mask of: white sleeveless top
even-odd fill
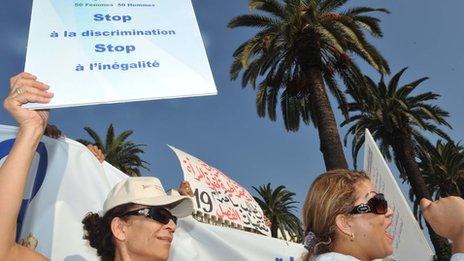
[[[315,260],[318,261],[358,261],[360,260],[356,258],[351,256],[338,253],[334,252],[329,252],[317,256]]]
[[[351,256],[338,253],[334,252],[328,252],[330,253],[325,253],[317,256],[315,260],[318,261],[358,261],[360,260],[356,258]],[[456,253],[454,254],[453,254],[450,261],[464,261],[464,253]]]

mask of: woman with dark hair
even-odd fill
[[[170,247],[176,227],[177,218],[188,216],[192,213],[193,204],[189,196],[167,195],[158,179],[153,177],[132,177],[117,184],[110,192],[105,202],[102,215],[95,213],[89,213],[83,220],[85,234],[84,238],[88,240],[90,245],[97,250],[97,253],[103,261],[118,260],[168,260]]]

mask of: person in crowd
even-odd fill
[[[97,145],[89,144],[85,147],[87,147],[97,159],[101,164],[104,160],[105,162],[105,156],[103,152],[101,150]]]
[[[55,125],[47,124],[46,129],[45,127],[44,135],[49,137],[52,138],[58,139],[59,138],[63,135],[60,129]],[[89,150],[97,159],[101,164],[105,159],[105,155],[104,154],[99,147],[93,144],[89,144],[86,146]]]
[[[388,231],[391,222],[392,212],[388,207],[387,202],[383,194],[377,192],[367,174],[363,172],[344,170],[329,171],[319,176],[312,184],[307,195],[303,210],[303,219],[305,234],[304,246],[308,251],[303,260],[332,261],[339,261],[372,260],[389,256],[393,251],[392,245],[393,237]]]
[[[366,173],[362,172],[339,169],[326,172],[318,177],[311,186],[307,195],[303,210],[303,219],[305,234],[304,246],[308,250],[303,259],[321,261],[350,261],[382,259],[393,253],[392,243],[393,237],[388,231],[391,224],[392,212],[383,194],[378,193]],[[464,217],[464,199],[457,197],[446,197],[434,202],[421,198],[421,209],[424,217],[438,235],[449,238],[453,243],[453,255],[450,261],[464,261]]]
[[[193,196],[189,182],[183,181],[174,195],[167,195],[158,179],[153,177],[131,177],[121,182],[114,187],[107,197],[102,215],[95,213],[89,213],[82,221],[85,233],[84,239],[88,240],[91,247],[95,248],[102,261],[119,260],[167,260],[176,225],[177,218],[184,217],[192,214],[193,204],[189,197]],[[105,156],[97,145],[86,145],[89,149],[101,163],[105,160]]]
[[[188,197],[194,196],[188,181],[182,181],[177,191],[179,195],[167,195],[158,179],[153,177],[131,177],[116,185],[109,194],[104,204],[104,209],[101,216],[97,213],[89,213],[82,221],[85,233],[84,239],[88,240],[91,247],[95,248],[102,261],[123,260],[167,260],[176,225],[177,219],[193,214],[193,203]],[[98,146],[90,144],[86,146],[101,163],[105,160],[105,155]]]
[[[101,217],[96,214],[89,214],[83,221],[87,238],[94,246],[96,237],[111,241],[114,245],[113,253],[114,259],[103,260],[166,260],[176,225],[177,218],[191,214],[193,205],[189,196],[166,196],[159,180],[155,178],[145,177],[129,178],[115,187],[108,196],[104,206],[104,215]],[[51,125],[47,125],[49,116],[49,110],[30,110],[22,107],[26,102],[47,103],[53,98],[53,93],[49,92],[49,86],[37,80],[36,76],[24,72],[10,78],[10,92],[3,102],[3,106],[17,122],[19,126],[15,142],[7,158],[0,167],[0,230],[3,234],[0,238],[0,260],[48,260],[45,256],[29,248],[15,242],[16,234],[16,224],[30,167],[40,140],[46,129],[50,136],[61,136]],[[102,224],[111,216],[109,231],[111,237],[103,236],[102,231],[95,230],[94,227],[109,229]],[[106,246],[112,244],[107,242],[97,242]]]
[[[89,213],[82,221],[85,233],[84,238],[88,240],[91,246],[95,248],[102,261],[119,260],[167,260],[176,225],[177,218],[188,216],[193,212],[193,204],[189,196],[167,195],[158,179],[151,177],[131,177],[115,185],[109,194],[104,204],[102,216],[97,213]]]

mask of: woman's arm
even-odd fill
[[[10,93],[3,103],[4,107],[19,124],[19,128],[15,143],[8,157],[0,168],[0,256],[0,260],[42,260],[46,258],[31,250],[21,246],[15,243],[16,231],[16,222],[19,212],[29,169],[35,154],[36,149],[41,138],[48,120],[49,112],[44,110],[40,111],[29,110],[21,107],[25,103],[31,102],[48,103],[51,99],[53,94],[47,91],[49,87],[41,82],[37,81],[35,76],[27,73],[22,73],[10,79]]]

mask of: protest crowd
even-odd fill
[[[315,126],[325,167],[324,173],[307,173],[314,181],[301,180],[307,193],[301,207],[295,208],[294,194],[282,185],[273,190],[270,183],[254,189],[262,198],[253,196],[237,182],[203,161],[172,146],[167,145],[177,156],[184,175],[178,188],[165,190],[162,178],[153,173],[143,177],[138,167],[145,168],[148,163],[137,156],[143,145],[125,141],[132,131],[126,131],[118,137],[110,124],[105,146],[92,128],[84,128],[95,142],[67,139],[58,127],[49,123],[51,109],[68,107],[216,95],[217,90],[191,0],[126,3],[121,2],[64,4],[47,0],[35,0],[32,7],[25,71],[11,77],[7,95],[3,100],[4,111],[16,122],[17,127],[0,125],[0,261],[49,260],[79,261],[86,260],[119,261],[234,260],[304,261],[439,260],[464,261],[464,146],[454,142],[440,127],[451,127],[446,118],[451,114],[431,102],[441,96],[431,91],[417,94],[417,88],[428,76],[400,86],[400,79],[407,68],[400,69],[386,84],[385,76],[391,74],[388,62],[370,42],[372,38],[383,38],[379,19],[371,14],[390,14],[386,8],[353,7],[340,0],[248,0],[248,13],[234,17],[227,24],[228,29],[245,27],[260,30],[233,51],[229,75],[231,81],[241,77],[242,88],[251,87],[256,93],[257,114],[275,121],[278,113],[282,113],[285,129],[294,133],[303,124]],[[108,151],[113,139],[135,156],[117,166],[109,162]],[[395,164],[405,185],[410,189],[408,201],[391,171],[387,161]],[[350,168],[344,152],[350,136],[354,170]],[[433,164],[426,159],[447,154],[452,162]],[[362,66],[367,66],[380,76],[378,83],[362,72]],[[364,146],[364,170],[357,170],[357,154]],[[344,120],[338,125],[331,103],[335,101]],[[437,145],[431,144],[422,132],[428,132],[438,136]],[[345,126],[347,130],[343,146],[339,131]],[[264,208],[267,203],[277,208]],[[113,157],[125,158],[114,152]],[[430,242],[423,236],[427,231]]]
[[[366,173],[341,169],[327,172],[319,176],[311,186],[304,204],[303,215],[305,233],[304,246],[307,250],[303,260],[372,260],[386,257],[392,254],[392,236],[386,232],[391,223],[392,213],[383,194],[378,193]],[[133,177],[119,183],[108,194],[101,213],[88,213],[82,220],[85,238],[103,260],[168,260],[171,243],[175,234],[177,220],[192,214],[193,204],[189,195],[191,191],[188,184],[182,183],[180,190],[187,196],[177,195],[167,195],[158,179],[151,177]],[[29,102],[48,103],[54,95],[47,91],[49,87],[30,74],[21,73],[11,78],[10,94],[4,101],[4,107],[18,123],[19,127],[16,139],[9,156],[0,168],[0,206],[2,210],[0,217],[0,229],[4,236],[0,238],[0,260],[47,260],[43,255],[15,242],[16,224],[27,177],[37,145],[46,129],[48,122],[49,110],[29,110],[21,106]],[[434,202],[422,198],[421,205],[423,215],[437,233],[453,241],[453,260],[464,260],[464,219],[448,219],[449,215],[464,216],[464,199],[457,197],[447,197]],[[101,162],[102,158],[97,148],[90,146],[89,148]]]

